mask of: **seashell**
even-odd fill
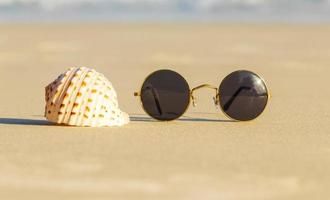
[[[111,83],[107,80],[103,74],[99,73],[92,69],[82,67],[80,68],[71,68],[67,71],[59,76],[56,80],[51,83],[45,88],[46,92],[45,98],[46,102],[45,112],[45,116],[49,121],[60,124],[75,126],[101,127],[108,126],[120,126],[129,123],[129,115],[119,109],[116,92]]]

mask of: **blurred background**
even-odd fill
[[[47,200],[58,199],[118,199],[197,200],[201,199],[306,200],[330,199],[330,139],[329,135],[330,107],[329,77],[330,71],[330,0],[0,0],[0,129],[0,200],[19,199]],[[159,123],[150,120],[133,94],[141,85],[147,75],[161,68],[171,68],[187,79],[191,87],[206,83],[218,86],[224,77],[235,70],[248,69],[261,75],[266,81],[272,96],[269,106],[257,121],[249,123],[233,123],[213,105],[214,90],[200,90],[196,95],[198,106],[190,108],[182,119],[171,123]],[[120,108],[132,116],[132,123],[122,128],[86,129],[56,126],[48,126],[43,115],[45,102],[44,87],[69,67],[84,66],[93,68],[102,73],[111,81],[118,94]]]
[[[0,22],[37,22],[44,21],[48,22],[79,21],[179,21],[193,21],[258,22],[297,22],[301,23],[312,22],[330,22],[330,0],[0,0]]]

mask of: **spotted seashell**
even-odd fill
[[[45,98],[46,102],[45,112],[45,116],[49,121],[60,124],[75,126],[102,127],[107,126],[120,126],[129,123],[129,116],[120,110],[118,106],[117,95],[111,83],[106,79],[104,75],[99,73],[92,69],[82,67],[80,68],[70,68],[69,70],[62,74],[54,81],[45,88],[46,92]]]

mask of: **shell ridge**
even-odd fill
[[[104,75],[101,75],[102,92],[103,93],[99,95],[102,101],[101,106],[99,112],[99,118],[98,120],[102,122],[102,126],[109,126],[113,125],[113,120],[109,115],[109,107],[111,104],[109,100],[109,98],[104,97],[107,96],[109,91],[108,88],[109,87],[111,86],[112,88],[111,84],[108,84],[106,80],[107,80]]]
[[[78,79],[76,83],[75,84],[76,89],[74,90],[73,91],[69,101],[69,104],[67,105],[66,114],[64,119],[65,123],[69,123],[70,125],[70,121],[72,117],[75,118],[80,113],[77,113],[73,116],[72,114],[73,106],[76,102],[78,97],[78,93],[80,92],[83,81],[87,74],[88,70],[81,68],[81,74]]]
[[[47,104],[49,114],[53,114],[49,116],[51,116],[51,120],[57,121],[59,116],[58,112],[54,112],[56,111],[58,107],[57,102],[65,83],[68,77],[65,77],[65,75],[61,74],[57,79],[50,84],[51,88],[52,87],[55,85],[56,81],[57,83],[56,87],[60,87],[56,89],[58,90],[54,90],[53,93],[49,94],[51,101],[48,101]],[[71,69],[67,71],[63,74],[71,73]],[[64,83],[61,81],[64,80]]]
[[[71,69],[67,71],[59,76],[56,80],[51,83],[51,87],[53,87],[53,92],[48,96],[51,96],[51,101],[48,101],[47,104],[50,108],[49,109],[50,112],[54,114],[50,116],[54,119],[52,120],[57,120],[59,115],[58,112],[55,112],[57,108],[57,106],[56,102],[65,82],[67,78],[65,75],[70,72]]]
[[[80,113],[74,118],[70,118],[69,122],[70,124],[74,124],[80,126],[81,126],[81,122],[79,120],[83,115],[84,117],[84,110],[80,109],[82,108],[82,103],[84,103],[84,100],[87,92],[85,90],[83,93],[83,88],[86,86],[86,88],[88,87],[87,85],[83,86],[85,85],[83,84],[87,84],[86,81],[88,75],[91,71],[91,69],[87,68],[83,68],[86,72],[86,73],[82,79],[81,85],[79,89],[79,93],[80,92],[82,96],[79,99],[78,97],[79,102],[77,102],[77,98],[76,97],[75,103],[79,104],[77,106],[76,104],[76,109],[75,109],[77,113]]]
[[[79,115],[76,120],[75,123],[79,125],[84,125],[85,114],[86,112],[86,108],[88,104],[88,99],[91,93],[91,87],[94,83],[96,79],[95,80],[95,76],[92,76],[91,81],[90,79],[88,83],[86,83],[86,90],[82,97],[84,100],[81,105],[80,104],[77,110],[79,110],[77,111],[83,114],[81,115]],[[86,81],[86,78],[89,73],[92,73],[93,75],[93,71],[89,69],[85,78],[84,77],[84,81]]]
[[[61,105],[66,95],[67,95],[67,91],[70,85],[70,84],[73,79],[75,74],[79,71],[79,68],[73,68],[66,80],[64,84],[61,92],[58,99],[57,99],[55,104],[57,109],[62,107],[61,106]],[[58,120],[60,124],[65,123],[63,120],[64,120],[65,115],[65,111],[64,111],[62,115],[59,115]],[[67,109],[67,105],[65,105],[64,110],[68,110]],[[68,94],[69,96],[66,98],[71,98],[69,97],[73,94]]]
[[[70,68],[71,72],[70,70],[69,72],[66,79],[65,79],[57,99],[55,105],[56,105],[56,109],[60,110],[61,114],[58,114],[58,120],[60,124],[65,124],[66,122],[64,121],[66,113],[65,113],[67,109],[67,99],[70,99],[72,94],[73,93],[68,93],[68,89],[70,88],[70,85],[73,80],[76,73],[79,69],[80,68]]]
[[[96,93],[93,94],[96,95],[95,106],[94,108],[94,112],[95,118],[94,116],[92,125],[95,126],[100,122],[101,117],[98,115],[102,114],[99,112],[103,109],[100,108],[102,107],[104,103],[104,99],[102,95],[97,95],[98,93],[102,92],[105,86],[102,83],[101,87],[100,85],[98,85],[99,87],[94,88],[96,89]],[[103,125],[103,121],[101,125],[102,127]],[[99,74],[98,77],[99,79]],[[98,79],[97,81],[99,81]]]
[[[45,89],[45,100],[46,102],[44,115],[46,118],[47,114],[47,113],[49,109],[50,104],[49,100],[51,99],[49,92],[50,94],[50,88],[52,84],[50,84],[46,86]]]
[[[85,111],[87,107],[89,102],[88,102],[92,97],[92,92],[93,86],[94,86],[97,79],[97,77],[94,70],[91,70],[92,74],[92,78],[88,86],[89,91],[85,94],[87,97],[87,101],[85,101],[83,107],[82,105],[81,109],[85,109]],[[82,123],[88,126],[91,126],[91,122],[93,118],[90,116],[88,116],[87,120],[83,120],[85,119],[83,117]],[[91,109],[89,110],[90,114],[92,112],[91,108],[88,109]]]
[[[60,92],[63,86],[61,83],[61,81],[58,86],[60,88],[58,89],[60,90],[56,91],[57,90],[53,91],[52,98],[51,96],[52,100],[53,101],[49,102],[50,106],[50,112],[53,113],[52,117],[56,119],[53,120],[57,120],[58,118],[58,114],[59,116],[58,112],[56,113],[57,106],[56,102],[58,98]]]

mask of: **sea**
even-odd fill
[[[25,23],[54,22],[188,22],[235,22],[248,23],[252,22],[261,23],[273,22],[282,23],[330,23],[330,0],[0,0],[0,23],[10,23],[21,22]]]

